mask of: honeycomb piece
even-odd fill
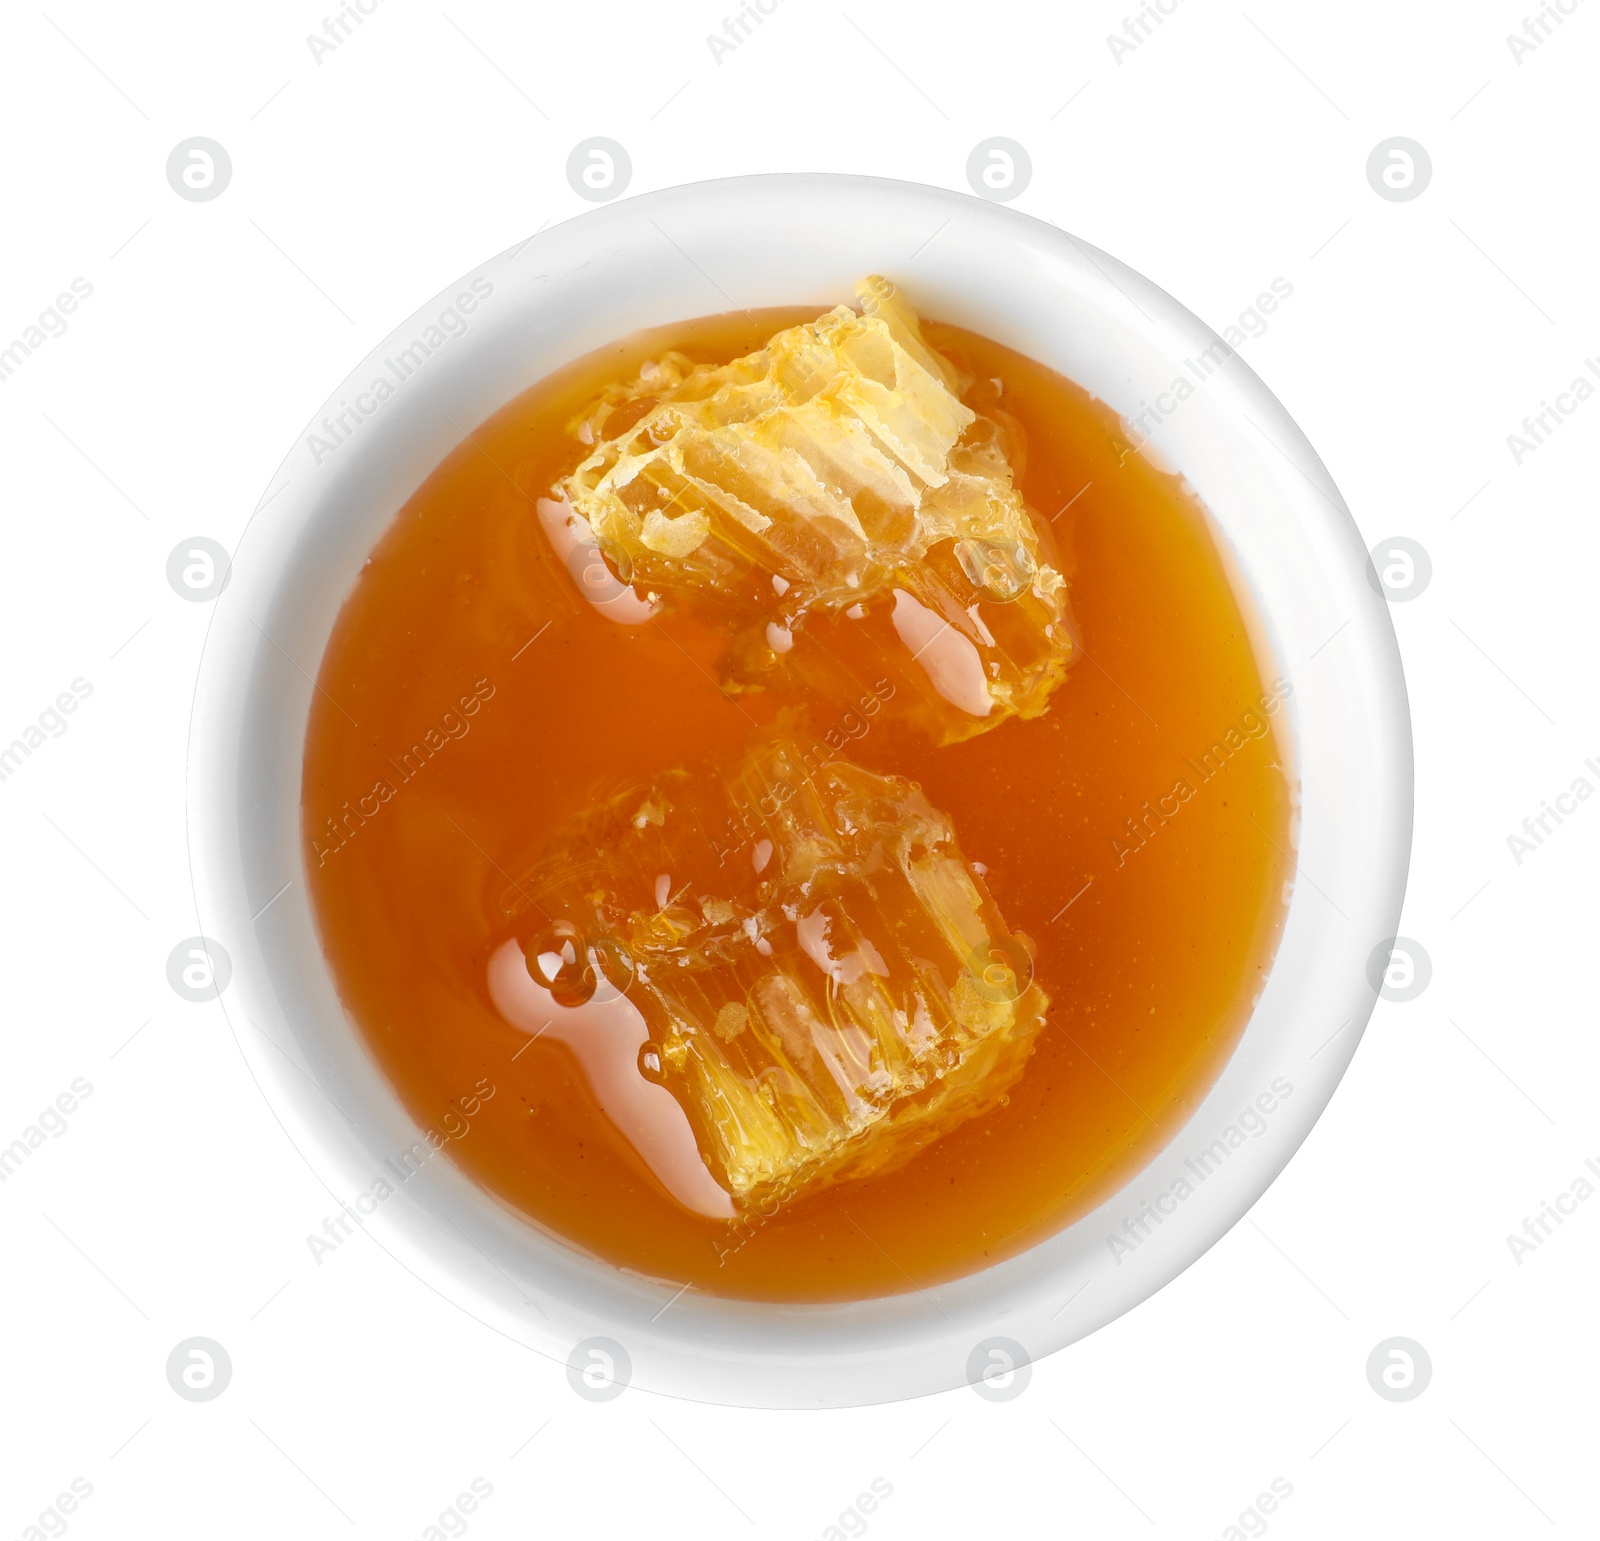
[[[635,1003],[650,1031],[640,1070],[668,1088],[686,1112],[705,1163],[742,1212],[844,1180],[892,1170],[958,1124],[993,1107],[1021,1074],[1048,1007],[1024,939],[1011,936],[981,878],[962,855],[952,826],[913,782],[876,774],[781,730],[765,734],[731,767],[674,771],[616,796],[584,816],[558,843],[558,854],[519,883],[513,893],[538,901],[545,929],[525,943],[526,955],[591,959],[590,989],[600,974]]]
[[[956,742],[1008,720],[1042,714],[1075,652],[1064,579],[1014,483],[1006,429],[959,399],[971,382],[923,340],[917,315],[887,280],[873,276],[858,286],[862,314],[843,306],[774,336],[764,348],[723,366],[695,365],[678,353],[648,363],[633,382],[609,387],[572,428],[593,451],[552,490],[584,524],[620,578],[646,596],[663,595],[711,617],[729,637],[722,682],[732,690],[791,683],[846,699],[859,694],[865,676],[903,678],[902,706],[937,743]]]

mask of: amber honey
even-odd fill
[[[719,364],[757,348],[779,328],[813,318],[810,309],[707,318],[624,340],[546,379],[471,433],[402,510],[348,597],[322,664],[308,732],[303,798],[305,855],[324,947],[344,1002],[420,1126],[453,1130],[447,1154],[528,1219],[594,1255],[653,1277],[731,1296],[796,1301],[857,1298],[928,1286],[1014,1254],[1087,1210],[1160,1145],[1205,1093],[1240,1033],[1271,959],[1282,919],[1290,798],[1275,709],[1288,687],[1261,677],[1244,613],[1202,512],[1180,482],[1133,452],[1116,415],[1048,368],[962,329],[925,323],[924,336],[978,382],[968,394],[1004,409],[1023,430],[1016,480],[1070,580],[1079,656],[1043,715],[940,747],[888,709],[802,699],[785,686],[730,694],[716,680],[722,638],[672,606],[644,625],[619,626],[579,597],[578,576],[552,550],[533,505],[584,453],[566,427],[602,389],[668,348]],[[860,767],[912,779],[953,823],[1011,929],[1028,939],[1049,1015],[1024,1072],[1001,1104],[941,1136],[900,1169],[824,1188],[732,1225],[676,1204],[605,1115],[569,1046],[511,1025],[496,1008],[487,983],[490,960],[509,934],[507,898],[535,856],[605,787],[740,753],[753,736],[796,713]],[[841,626],[829,643],[846,653],[856,644]]]

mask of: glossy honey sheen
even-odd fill
[[[889,720],[769,693],[728,697],[713,678],[722,640],[683,615],[620,627],[590,609],[546,543],[531,504],[583,454],[564,427],[600,388],[666,348],[722,363],[817,312],[807,308],[708,318],[625,339],[544,380],[469,435],[401,511],[347,597],[322,664],[309,724],[303,788],[304,847],[321,938],[342,998],[421,1128],[445,1131],[444,1150],[485,1187],[576,1247],[659,1279],[744,1298],[816,1302],[894,1293],[968,1273],[1023,1249],[1092,1207],[1161,1145],[1203,1097],[1241,1031],[1278,941],[1289,869],[1291,786],[1280,741],[1287,684],[1262,678],[1241,606],[1202,512],[1181,483],[1133,452],[1115,414],[1049,369],[965,330],[925,322],[926,338],[979,379],[972,394],[1015,415],[1028,435],[1017,483],[1058,546],[1082,640],[1081,655],[1044,715],[941,749]],[[509,933],[503,897],[556,830],[600,790],[711,756],[736,757],[751,733],[786,708],[807,711],[814,731],[842,733],[851,760],[917,780],[954,825],[1013,930],[1029,936],[1052,1007],[1030,1064],[1002,1107],[947,1134],[899,1171],[818,1192],[737,1230],[686,1213],[663,1191],[597,1109],[568,1050],[509,1027],[488,1000],[486,962]]]

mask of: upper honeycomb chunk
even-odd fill
[[[646,365],[635,380],[609,388],[572,426],[591,451],[554,489],[589,530],[622,581],[697,609],[729,634],[722,678],[727,689],[754,689],[788,680],[841,698],[860,693],[862,669],[903,679],[912,716],[939,743],[955,742],[1015,717],[1040,715],[1074,655],[1065,580],[1014,483],[1009,426],[961,401],[971,382],[923,339],[917,315],[889,281],[873,276],[858,286],[861,313],[841,305],[812,323],[780,331],[761,349],[723,366],[697,365],[673,352]]]

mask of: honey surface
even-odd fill
[[[593,1254],[654,1277],[730,1295],[804,1302],[894,1293],[969,1272],[1021,1250],[1089,1208],[1165,1140],[1205,1093],[1244,1024],[1281,926],[1290,803],[1274,708],[1282,689],[1260,675],[1242,614],[1202,513],[1180,484],[1131,452],[1114,414],[1044,367],[964,330],[924,322],[926,338],[979,380],[973,391],[1021,421],[1027,446],[1017,485],[1052,535],[1068,577],[1082,652],[1043,716],[941,747],[877,707],[855,711],[773,690],[728,696],[713,677],[723,641],[682,612],[621,626],[589,605],[543,533],[533,503],[583,455],[565,427],[601,388],[667,348],[722,363],[817,313],[814,308],[708,318],[625,340],[544,381],[470,434],[403,510],[351,590],[322,664],[308,732],[303,798],[306,862],[324,946],[345,1004],[421,1127],[448,1131],[447,1155],[530,1219]],[[1031,1060],[1001,1106],[952,1130],[896,1171],[825,1189],[733,1226],[676,1204],[602,1112],[570,1045],[513,1027],[490,998],[489,963],[509,937],[505,898],[550,839],[606,787],[740,751],[786,707],[864,768],[914,779],[954,826],[1013,930],[1031,938],[1050,1010]]]

